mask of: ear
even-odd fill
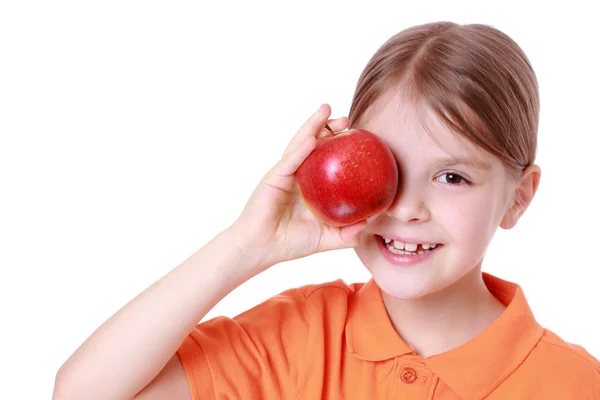
[[[504,229],[511,229],[516,225],[519,219],[524,213],[533,199],[538,188],[541,176],[541,171],[540,167],[534,164],[525,169],[515,189],[512,203],[504,215],[500,225]]]

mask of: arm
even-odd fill
[[[342,228],[330,227],[320,221],[306,209],[296,190],[295,172],[315,147],[317,138],[323,132],[327,133],[323,127],[331,111],[329,107],[322,106],[300,129],[287,148],[282,158],[265,176],[255,190],[235,223],[174,269],[127,304],[94,332],[61,367],[56,376],[54,399],[103,399],[160,398],[165,394],[183,393],[183,371],[176,352],[201,319],[226,295],[242,283],[273,265],[319,252],[352,247],[357,243],[360,232],[366,225],[366,221]],[[329,126],[337,131],[345,129],[350,121],[344,117],[329,121]]]
[[[188,382],[182,364],[176,353],[154,380],[144,388],[141,392],[137,394],[134,400],[158,400],[165,399],[192,400]]]
[[[235,250],[229,232],[225,231],[127,304],[95,331],[62,366],[56,376],[55,399],[131,399],[159,374],[169,361],[168,368],[159,378],[172,384],[185,382],[181,365],[175,353],[185,338],[200,320],[226,295],[246,280],[238,273],[242,271],[255,270],[254,260]],[[144,392],[153,390],[151,384]]]

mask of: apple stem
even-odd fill
[[[335,135],[334,131],[326,124],[325,123],[325,128],[333,135]]]

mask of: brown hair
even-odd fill
[[[350,126],[353,127],[366,118],[372,104],[386,91],[404,86],[414,97],[413,101],[423,101],[449,128],[481,148],[500,158],[513,178],[517,178],[525,168],[534,162],[537,144],[537,135],[539,112],[539,99],[537,79],[530,63],[522,49],[508,36],[495,28],[480,24],[460,25],[449,22],[436,22],[412,27],[395,34],[379,48],[367,64],[359,79],[349,113]]]

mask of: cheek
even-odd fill
[[[485,250],[495,230],[494,227],[495,212],[490,205],[489,199],[482,199],[474,197],[469,198],[447,200],[442,203],[438,209],[438,219],[453,245],[460,246],[461,250],[469,253],[473,252],[477,253]]]

